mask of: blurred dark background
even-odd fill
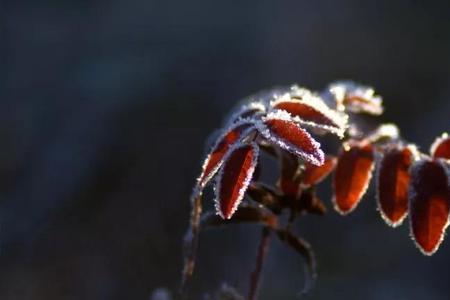
[[[314,89],[323,89],[330,81],[349,78],[375,86],[385,100],[386,112],[382,120],[397,122],[405,138],[416,142],[425,152],[435,136],[450,128],[450,1],[444,1],[195,1],[139,1],[135,0],[47,1],[1,1],[0,10],[0,299],[149,299],[154,288],[163,287],[175,291],[179,282],[181,265],[181,239],[188,222],[190,190],[200,169],[208,135],[221,124],[222,118],[243,97],[270,86],[298,83]],[[446,241],[432,258],[422,256],[410,240],[406,223],[396,231],[384,225],[376,209],[372,187],[356,211],[344,219],[332,210],[324,217],[307,217],[298,224],[298,232],[312,243],[318,256],[319,270],[318,283],[307,299],[449,299],[450,242]],[[258,228],[249,226],[207,232],[202,236],[199,263],[193,286],[193,300],[213,291],[224,281],[245,292],[259,234]],[[265,268],[260,299],[292,299],[302,285],[302,259],[275,241]],[[322,195],[331,209],[327,190]]]

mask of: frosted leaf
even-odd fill
[[[305,125],[314,128],[319,128],[342,137],[347,127],[347,122],[348,118],[347,115],[340,113],[331,109],[317,96],[305,92],[300,99],[296,98],[283,96],[275,101],[271,102],[271,106],[276,109],[284,110],[291,114],[293,120],[301,125]]]
[[[411,148],[400,145],[390,145],[384,149],[377,172],[377,202],[380,213],[385,222],[392,227],[396,227],[401,224],[407,215],[408,207],[408,187],[410,180],[409,168],[414,161],[414,152]]]
[[[375,115],[379,115],[383,113],[382,98],[376,94],[372,87],[365,86],[349,81],[342,81],[334,83],[329,86],[328,90],[336,101],[336,108],[340,111],[349,111],[355,113],[365,113]]]
[[[246,120],[242,120],[235,123],[229,128],[223,131],[205,160],[202,167],[202,171],[201,175],[197,178],[197,186],[201,189],[205,186],[216,173],[218,169],[219,169],[223,162],[223,158],[227,152],[230,147],[235,143],[239,141],[248,131],[245,131],[252,127],[252,123]]]
[[[317,184],[324,180],[335,168],[337,164],[337,158],[330,155],[326,155],[324,163],[322,166],[317,166],[310,164],[306,163],[303,171],[301,177],[302,186],[307,187],[312,186]]]
[[[444,233],[449,223],[450,201],[450,188],[448,175],[445,169],[445,162],[437,160],[428,160],[424,159],[414,164],[411,170],[411,178],[408,196],[409,200],[410,225],[411,235],[414,241],[423,254],[428,255],[434,254],[437,250],[444,237]]]
[[[354,210],[365,193],[370,182],[374,165],[374,151],[372,145],[369,144],[365,145],[354,144],[349,147],[342,149],[338,157],[338,161],[334,176],[334,195],[333,199],[334,207],[338,212],[344,215],[349,213]]]
[[[305,160],[315,165],[321,165],[324,161],[324,154],[320,147],[320,143],[313,139],[309,133],[294,122],[290,114],[282,110],[278,110],[269,114],[256,124],[258,131],[269,141],[286,150],[295,154]]]
[[[382,143],[388,141],[397,140],[400,136],[398,127],[394,124],[393,124],[387,123],[389,124],[383,124],[381,125],[373,132],[367,137],[367,140],[373,143]]]
[[[299,175],[302,170],[302,165],[296,155],[292,153],[287,151],[281,150],[278,155],[279,159],[280,169],[280,175],[278,180],[275,185],[282,191],[285,196],[292,197],[296,198],[299,194],[300,190],[300,179]]]
[[[236,210],[242,200],[254,173],[259,153],[259,149],[256,143],[253,143],[245,145],[239,145],[233,146],[224,158],[224,163],[218,174],[216,181],[215,192],[216,198],[215,203],[217,214],[221,216],[224,219],[230,219]]]
[[[450,138],[448,134],[444,133],[434,141],[430,148],[430,153],[433,158],[441,158],[445,159],[450,160]]]

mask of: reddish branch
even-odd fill
[[[248,300],[255,300],[257,299],[260,282],[261,276],[262,271],[265,259],[269,248],[270,242],[270,228],[266,227],[263,227],[261,235],[260,243],[258,249],[256,260],[256,265],[254,270],[251,275],[250,282],[250,287],[248,296]]]
[[[184,257],[185,259],[180,288],[180,294],[182,298],[186,297],[186,291],[188,283],[193,274],[195,265],[195,261],[198,244],[199,235],[200,227],[200,218],[202,210],[201,202],[202,200],[202,194],[195,191],[192,198],[191,203],[192,207],[190,219],[190,226],[184,238]]]

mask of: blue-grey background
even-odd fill
[[[436,135],[450,128],[450,1],[173,1],[161,0],[5,1],[0,4],[0,299],[149,299],[154,288],[165,287],[174,291],[178,286],[181,263],[181,238],[187,224],[189,209],[188,195],[199,171],[207,136],[221,124],[221,119],[242,97],[268,87],[296,83],[317,89],[336,79],[349,78],[374,85],[384,97],[386,110],[383,120],[397,122],[407,140],[415,141],[425,152]],[[345,218],[330,210],[325,217],[305,217],[296,230],[313,244],[318,257],[319,277],[317,285],[307,299],[450,299],[450,241],[445,241],[437,254],[430,258],[421,255],[409,238],[407,224],[396,230],[387,227],[378,215],[372,188],[355,213]],[[258,228],[233,227],[222,231],[210,231],[202,236],[198,271],[195,276],[192,299],[197,299],[226,282],[245,292],[259,234]],[[291,299],[302,286],[302,261],[298,256],[274,241],[265,269],[260,299]],[[326,188],[321,192],[326,203],[331,207]]]

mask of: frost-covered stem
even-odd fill
[[[250,287],[248,296],[248,300],[256,300],[258,295],[258,291],[260,282],[261,274],[264,263],[268,250],[270,243],[270,227],[265,226],[262,231],[260,242],[258,249],[256,260],[256,265],[254,270],[251,275],[250,282]]]
[[[190,226],[185,236],[184,241],[184,267],[182,273],[182,278],[180,288],[180,292],[181,298],[186,298],[186,290],[189,279],[191,278],[194,270],[195,265],[195,261],[198,244],[200,227],[200,219],[202,208],[202,193],[195,191],[191,199],[191,203],[192,207],[190,219]]]

